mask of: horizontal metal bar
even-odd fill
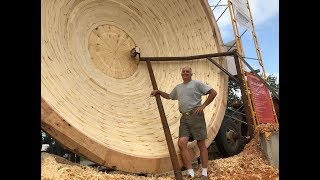
[[[206,58],[211,57],[228,56],[234,55],[234,52],[220,52],[222,53],[205,54],[201,55],[189,56],[173,57],[141,57],[140,55],[140,61],[146,61],[147,59],[151,61],[169,61],[186,60],[190,60]]]
[[[236,109],[238,110],[228,109],[229,110],[233,112],[231,115],[235,114],[238,113],[236,114],[246,115],[244,113],[240,112],[239,113],[239,109],[244,105],[241,105],[240,108]]]
[[[260,60],[256,58],[243,57],[241,58],[254,60]]]
[[[226,114],[225,115],[226,117],[239,121],[245,124],[247,124],[247,122],[240,120],[239,119]]]

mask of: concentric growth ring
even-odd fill
[[[121,79],[130,77],[136,70],[138,66],[138,62],[130,57],[130,51],[135,45],[131,37],[122,30],[115,26],[109,25],[103,25],[94,29],[90,35],[89,40],[89,51],[92,59],[97,68],[107,75],[114,78]]]
[[[128,172],[143,173],[158,173],[171,171],[172,167],[167,145],[155,98],[150,96],[152,86],[146,63],[130,56],[130,50],[136,46],[140,48],[141,56],[157,57],[162,56],[188,56],[213,53],[224,51],[219,31],[207,1],[203,0],[177,0],[173,1],[161,0],[88,0],[76,1],[62,0],[58,1],[41,0],[41,88],[42,104],[41,117],[42,129],[66,147],[96,163]],[[205,59],[187,61],[151,62],[159,90],[170,92],[176,84],[181,83],[181,68],[188,65],[194,70],[193,79],[198,79],[212,86],[219,94],[205,110],[205,114],[208,130],[207,147],[211,144],[219,129],[226,108],[227,90],[227,76],[214,65]],[[180,114],[177,101],[163,99],[162,102],[180,165],[182,165],[179,149],[177,144]],[[188,146],[193,157],[200,156],[195,142],[191,142]],[[225,68],[226,60],[216,58],[215,60]]]

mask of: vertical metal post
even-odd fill
[[[161,99],[159,94],[158,94],[155,96],[156,100],[160,115],[163,128],[167,144],[171,160],[175,176],[176,179],[178,180],[182,180],[182,174],[179,166],[177,157],[173,143],[170,131],[169,125],[168,125],[164,110]],[[154,90],[158,90],[158,89],[154,75],[151,64],[149,59],[146,59],[146,61],[150,77],[152,84]]]
[[[245,93],[247,92],[245,88],[244,81],[241,71],[238,55],[237,54],[235,50],[234,53],[234,58],[237,72],[238,78],[240,83],[239,84],[241,92],[243,104],[244,106],[246,119],[248,127],[249,137],[250,135],[250,141],[253,137],[254,131],[253,124],[252,113],[250,109],[248,99],[248,95]]]

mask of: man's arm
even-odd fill
[[[214,89],[210,89],[212,90],[209,90],[207,94],[209,94],[208,98],[206,100],[203,104],[204,108],[205,107],[211,103],[215,97],[216,97],[217,93]]]
[[[214,89],[210,89],[207,93],[208,95],[209,93],[209,95],[205,102],[204,102],[202,106],[198,107],[196,111],[194,112],[197,114],[202,112],[204,108],[210,104],[216,96],[217,94],[217,93]]]
[[[170,99],[169,94],[165,92],[158,90],[154,90],[151,92],[151,96],[156,96],[154,95],[161,94],[159,95],[166,99]]]

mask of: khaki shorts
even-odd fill
[[[203,140],[207,139],[207,133],[206,124],[204,116],[204,113],[200,113],[202,114],[198,114],[192,115],[194,114],[188,115],[184,115],[180,118],[179,137],[190,137],[190,139],[199,140]]]

